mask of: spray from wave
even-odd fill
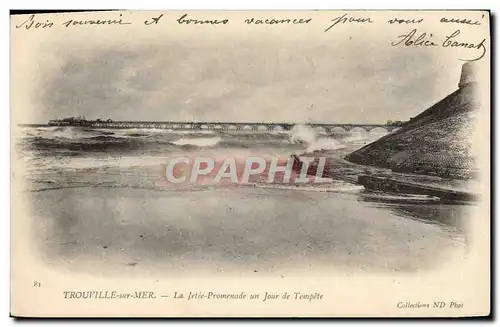
[[[289,138],[290,142],[302,144],[306,146],[306,152],[309,153],[320,150],[335,150],[340,149],[346,147],[335,140],[331,138],[327,137],[318,137],[316,131],[310,127],[303,125],[295,125],[290,132],[290,136]]]

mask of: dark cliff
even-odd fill
[[[476,172],[474,159],[470,152],[472,144],[471,136],[474,126],[474,114],[480,103],[476,93],[477,83],[474,76],[474,67],[468,62],[462,69],[462,73],[458,89],[411,120],[399,129],[368,145],[346,156],[346,160],[359,164],[393,169],[392,171],[431,175],[448,178],[465,179],[473,178]]]

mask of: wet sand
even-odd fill
[[[100,186],[57,189],[29,193],[33,206],[33,219],[40,246],[40,257],[55,269],[66,269],[106,274],[121,273],[193,273],[202,268],[209,272],[264,272],[281,275],[295,269],[315,269],[319,267],[352,271],[379,272],[413,272],[430,269],[446,262],[450,255],[465,254],[466,240],[462,229],[464,207],[438,204],[423,205],[376,203],[367,201],[356,192],[319,192],[254,188],[221,188],[192,191],[174,191]]]
[[[360,187],[354,184],[361,173],[391,173],[387,170],[351,164],[340,158],[353,149],[345,148],[333,152],[321,151],[322,156],[331,156],[331,170],[336,181],[327,185],[308,185],[308,189],[275,189],[269,185],[238,187],[201,187],[174,190],[155,185],[162,175],[161,165],[142,165],[136,166],[46,170],[31,173],[26,176],[25,193],[31,208],[34,233],[40,259],[54,269],[114,276],[134,274],[163,276],[208,273],[225,274],[236,273],[286,275],[294,271],[326,271],[411,273],[430,270],[444,264],[453,256],[464,256],[467,251],[467,205],[449,205],[434,202],[424,203],[378,201],[365,197]]]

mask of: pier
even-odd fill
[[[261,122],[253,123],[231,122],[175,122],[169,121],[165,122],[143,121],[122,121],[100,120],[63,119],[61,120],[50,120],[48,126],[79,126],[91,128],[130,129],[135,128],[158,129],[185,130],[214,130],[231,131],[268,132],[272,131],[277,132],[290,130],[296,125],[303,125],[308,126],[314,129],[318,132],[328,132],[326,133],[336,132],[363,131],[370,132],[374,130],[378,130],[382,132],[391,132],[399,128],[399,126],[383,124],[345,124],[341,123],[337,124],[307,123],[302,124],[296,123],[267,123]]]

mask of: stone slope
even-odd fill
[[[471,136],[473,129],[475,110],[480,106],[475,91],[476,83],[469,81],[463,84],[463,80],[470,80],[468,76],[462,77],[459,89],[415,117],[398,130],[346,156],[346,160],[359,164],[392,169],[394,171],[438,176],[447,178],[470,179],[474,177],[476,172],[474,159],[470,153],[470,149],[472,145]],[[470,69],[462,71],[470,72]]]

